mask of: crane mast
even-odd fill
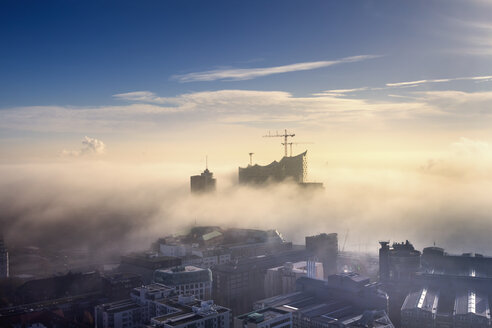
[[[285,129],[283,134],[279,134],[277,131],[273,136],[269,131],[269,134],[262,137],[282,137],[284,138],[284,142],[281,144],[284,145],[284,149],[285,157],[289,156],[288,155],[288,137],[293,137],[296,135],[293,133],[288,133],[287,129]]]

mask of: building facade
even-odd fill
[[[335,233],[325,234],[327,233],[323,233],[318,235],[312,236],[307,236],[305,239],[306,246],[306,250],[309,251],[312,256],[323,263],[324,278],[326,278],[330,275],[337,273],[338,242],[337,234]]]
[[[172,287],[180,294],[191,294],[200,299],[210,299],[212,295],[212,273],[210,269],[193,266],[181,266],[170,269],[156,270],[154,273],[154,282],[157,283]]]
[[[276,295],[294,292],[296,288],[296,281],[298,278],[306,276],[318,279],[323,279],[323,267],[321,262],[307,261],[303,261],[299,262],[288,262],[281,266],[268,269],[265,278],[265,297],[271,297]]]
[[[208,168],[207,168],[199,175],[191,176],[190,179],[190,184],[191,192],[194,193],[201,193],[212,192],[216,190],[216,180],[213,176],[213,173],[208,170]]]

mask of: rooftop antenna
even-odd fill
[[[254,153],[252,152],[249,153],[250,160],[250,164],[252,167],[252,157]]]
[[[270,131],[268,135],[262,136],[265,137],[282,137],[284,138],[284,142],[281,144],[284,145],[284,153],[286,158],[288,155],[288,137],[293,137],[296,135],[293,133],[288,133],[286,128],[284,131],[284,134],[280,134],[279,135],[278,130],[275,135],[270,134]]]
[[[208,171],[208,155],[206,155],[206,168]]]

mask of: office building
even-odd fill
[[[281,266],[268,269],[265,278],[265,297],[271,297],[276,295],[294,292],[296,287],[296,280],[301,277],[306,276],[318,279],[323,279],[323,267],[321,262],[307,261],[303,261],[299,262],[288,262]]]
[[[194,295],[199,299],[210,299],[212,290],[212,273],[210,269],[196,267],[194,266],[181,266],[170,269],[155,270],[153,279],[155,283],[157,283],[172,287],[180,294],[190,294]]]

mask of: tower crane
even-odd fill
[[[296,135],[293,133],[288,133],[287,129],[285,129],[283,134],[279,134],[278,131],[273,135],[269,133],[269,134],[262,137],[282,137],[284,138],[284,142],[281,144],[285,146],[284,147],[285,157],[289,156],[288,155],[287,147],[288,143],[288,137],[293,137]]]

